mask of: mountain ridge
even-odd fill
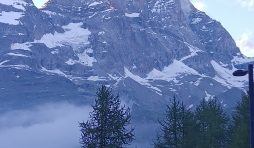
[[[10,16],[9,21],[0,18],[0,42],[2,46],[0,60],[1,80],[1,100],[8,104],[2,106],[2,110],[14,109],[18,106],[24,108],[35,105],[39,102],[46,102],[52,100],[66,100],[74,102],[92,103],[96,87],[101,84],[105,84],[121,94],[122,99],[133,103],[133,112],[137,113],[136,119],[143,117],[153,120],[163,112],[165,103],[170,96],[176,95],[189,106],[195,106],[201,98],[220,97],[223,106],[229,110],[236,104],[236,100],[240,98],[241,92],[247,85],[247,78],[237,78],[232,76],[232,72],[238,68],[247,68],[247,63],[254,61],[244,57],[230,35],[220,23],[212,19],[204,13],[194,8],[188,0],[131,0],[111,1],[105,0],[101,1],[93,0],[88,1],[76,0],[52,0],[47,3],[47,7],[39,10],[33,4],[31,0],[12,0],[7,2],[0,0],[0,7],[2,18]],[[16,89],[11,96],[6,92],[11,92]],[[31,89],[27,96],[24,92]],[[20,97],[24,102],[19,103]],[[31,98],[33,103],[28,103]],[[13,83],[7,84],[7,80]],[[45,100],[42,96],[48,96]],[[50,83],[41,83],[45,81]],[[150,115],[145,112],[150,112]]]
[[[185,103],[187,108],[194,109],[201,99],[209,99],[215,97],[221,102],[221,106],[230,114],[241,96],[242,91],[246,89],[248,81],[247,77],[233,77],[231,73],[237,69],[247,69],[247,64],[254,61],[243,56],[230,35],[220,23],[198,10],[187,0],[64,0],[50,0],[45,7],[39,10],[33,5],[32,0],[0,0],[0,102],[0,113],[22,109],[29,109],[42,104],[56,102],[66,102],[77,105],[93,104],[96,90],[102,84],[112,88],[114,93],[119,93],[121,100],[131,107],[132,120],[134,125],[143,130],[136,133],[138,142],[153,138],[158,127],[157,119],[163,119],[166,106],[173,95]]]

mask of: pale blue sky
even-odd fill
[[[222,24],[235,40],[242,53],[250,57],[254,57],[254,0],[191,0],[191,1],[194,5],[197,8],[207,13],[209,16],[218,21]]]
[[[218,21],[222,24],[235,40],[242,53],[250,57],[254,57],[254,0],[191,0],[192,3],[200,10],[206,12],[209,16]],[[47,0],[33,0],[36,6],[39,7],[44,4]]]

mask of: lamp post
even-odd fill
[[[250,64],[248,66],[248,71],[238,70],[234,72],[233,73],[234,76],[245,76],[248,72],[249,76],[249,106],[250,122],[250,148],[254,148],[254,106],[253,89],[253,66],[254,65]]]

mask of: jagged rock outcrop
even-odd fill
[[[132,111],[135,122],[141,119],[143,120],[156,121],[164,112],[165,105],[174,94],[180,99],[184,100],[189,107],[195,106],[201,98],[218,97],[225,108],[230,109],[236,104],[236,100],[240,97],[242,89],[246,87],[247,78],[237,78],[232,76],[232,72],[238,67],[244,68],[251,60],[242,56],[233,39],[220,23],[193,7],[188,0],[50,0],[44,9],[37,9],[30,0],[0,0],[0,98],[2,111],[17,108],[25,108],[49,101],[68,101],[79,104],[92,103],[95,91],[99,84],[105,84],[113,87],[114,92],[119,92],[122,99],[132,104]]]

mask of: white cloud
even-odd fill
[[[47,5],[44,5],[49,1],[51,0],[33,0],[34,4],[37,8],[43,8]]]
[[[207,6],[205,3],[196,1],[197,2],[193,2],[194,7],[201,11],[205,11],[204,10]]]
[[[79,106],[79,107],[66,103],[58,103],[56,104],[49,104],[38,107],[32,110],[21,110],[11,111],[7,113],[0,115],[0,140],[1,138],[0,147],[3,148],[18,148],[22,147],[27,148],[80,148],[79,139],[81,134],[79,124],[78,122],[82,122],[87,120],[92,109],[90,106]]]
[[[241,52],[245,55],[249,57],[254,57],[254,35],[252,31],[248,31],[248,32],[242,34],[239,40],[236,40],[237,47],[238,46],[241,50]]]
[[[238,3],[243,7],[250,9],[248,10],[253,10],[254,2],[254,0],[237,0],[237,4]]]

